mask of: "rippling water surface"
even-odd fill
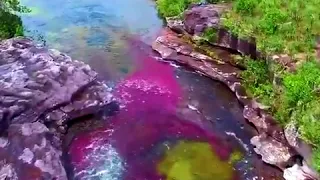
[[[148,45],[153,41],[163,26],[161,19],[157,17],[154,0],[56,0],[52,1],[38,0],[22,0],[23,4],[28,6],[34,11],[22,17],[26,30],[26,35],[51,48],[55,48],[67,53],[74,58],[90,64],[113,90],[121,108],[117,115],[104,119],[97,118],[93,122],[99,122],[99,126],[88,125],[82,130],[68,130],[74,138],[68,150],[70,169],[70,178],[88,180],[203,180],[266,179],[281,179],[280,172],[271,167],[264,165],[254,153],[249,141],[255,132],[245,121],[242,117],[242,110],[233,94],[223,85],[177,65],[157,60]],[[136,38],[140,40],[133,43]]]

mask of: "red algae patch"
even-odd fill
[[[115,90],[115,95],[122,104],[120,112],[115,116],[108,119],[108,123],[103,128],[91,131],[77,136],[72,143],[69,152],[74,170],[75,178],[82,179],[105,179],[116,180],[120,179],[129,180],[158,180],[162,179],[173,180],[189,180],[213,179],[218,176],[223,180],[232,179],[234,175],[232,165],[228,163],[232,149],[223,142],[213,133],[204,128],[204,122],[192,122],[176,115],[176,108],[182,96],[180,87],[175,78],[172,67],[166,65],[151,58],[143,58],[136,71],[119,83]],[[201,167],[201,162],[207,164]]]

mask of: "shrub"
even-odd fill
[[[284,92],[287,103],[291,106],[296,106],[298,105],[307,103],[314,99],[316,94],[316,89],[320,87],[320,69],[319,64],[313,61],[304,63],[299,69],[298,69],[296,73],[288,73],[284,78],[284,84],[285,90]]]
[[[212,28],[208,28],[203,32],[202,37],[204,37],[207,41],[212,42],[216,42],[218,37],[217,30],[218,29]]]
[[[254,60],[247,58],[246,58],[244,63],[246,68],[246,70],[241,73],[241,75],[242,81],[248,92],[250,94],[255,97],[259,99],[264,103],[268,105],[273,102],[273,99],[275,95],[275,92],[269,77],[268,66],[264,60]]]
[[[312,158],[312,162],[313,166],[315,169],[316,170],[319,172],[320,172],[320,147],[316,147],[313,151]]]
[[[320,102],[317,98],[311,101],[311,102],[304,105],[295,112],[296,116],[294,116],[297,122],[298,122],[300,133],[303,139],[312,144],[318,146],[320,145]]]
[[[157,0],[157,6],[159,14],[163,17],[168,17],[177,16],[181,14],[191,3],[196,3],[201,1],[199,0]]]
[[[23,13],[30,12],[30,10],[24,6],[20,5],[20,1],[18,0],[1,0],[0,3],[0,7],[2,11],[11,12],[11,13],[14,12],[21,12]]]
[[[236,12],[240,13],[241,14],[252,15],[258,3],[258,1],[256,0],[237,0],[235,3],[234,7],[235,7]]]
[[[10,38],[15,36],[19,36],[23,35],[23,29],[22,22],[19,16],[18,16],[13,13],[17,12],[21,12],[23,13],[27,12],[31,12],[25,7],[20,5],[20,4],[19,0],[0,0],[0,40],[3,39]]]
[[[12,14],[8,12],[2,11],[0,9],[0,22],[1,20],[0,29],[0,40],[3,39],[10,38],[15,36],[19,36],[23,35],[23,30],[21,18],[16,15]]]
[[[267,8],[269,9],[265,10],[263,18],[259,21],[258,27],[261,32],[267,34],[265,35],[274,34],[277,32],[279,26],[286,20],[286,16],[284,12],[277,8]]]

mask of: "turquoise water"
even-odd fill
[[[89,63],[102,75],[106,74],[105,70],[113,72],[106,75],[116,78],[128,72],[132,69],[130,59],[127,54],[125,43],[126,37],[137,36],[144,42],[150,44],[156,37],[162,27],[162,20],[158,18],[153,0],[101,0],[56,0],[52,1],[40,0],[21,0],[22,4],[28,6],[32,11],[31,13],[22,15],[22,18],[25,29],[25,34],[50,48],[54,48],[66,53],[76,59]]]

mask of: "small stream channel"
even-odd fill
[[[119,113],[112,117],[101,119],[97,118],[98,126],[83,124],[70,129],[68,137],[74,138],[72,142],[68,143],[69,174],[71,179],[116,180],[158,180],[162,179],[173,180],[192,180],[275,179],[282,179],[282,174],[278,169],[264,164],[254,152],[249,140],[257,132],[242,118],[242,108],[235,97],[229,89],[221,83],[212,80],[184,67],[157,59],[148,46],[156,37],[163,26],[163,22],[157,15],[154,2],[150,0],[57,0],[53,1],[37,0],[22,0],[23,4],[31,8],[34,12],[22,16],[27,35],[36,41],[51,48],[55,48],[70,55],[73,59],[77,59],[90,64],[113,90],[121,106]],[[139,39],[142,41],[132,44],[131,39]]]

